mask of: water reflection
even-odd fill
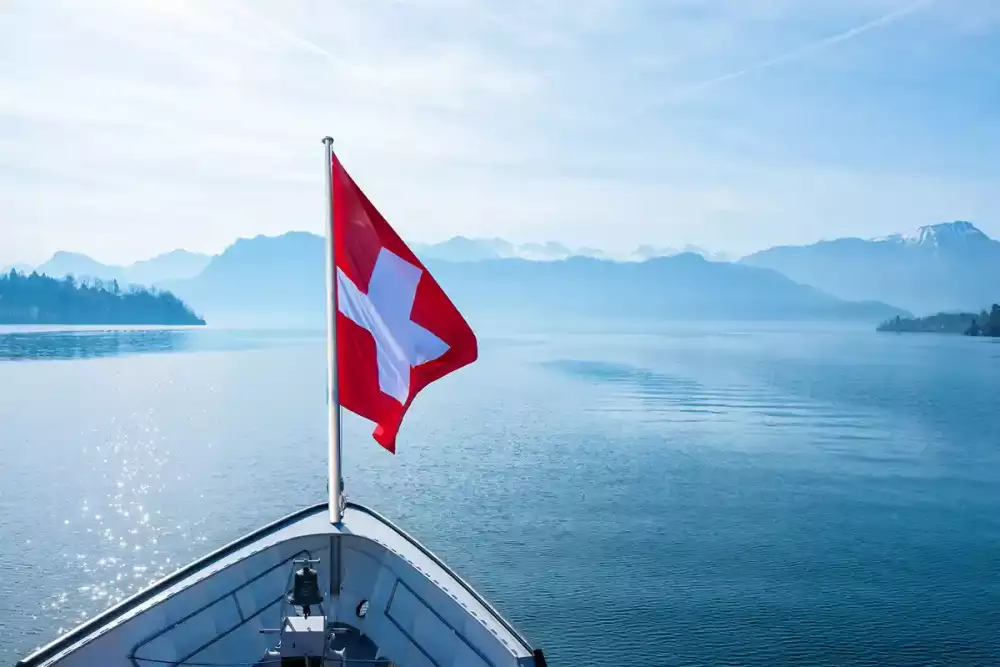
[[[128,329],[106,330],[80,329],[82,330],[0,332],[0,360],[11,361],[86,359],[130,354],[187,351],[195,346],[196,331],[188,329]]]

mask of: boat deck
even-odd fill
[[[545,667],[544,658],[492,606],[427,549],[383,517],[362,506],[349,503],[341,525],[330,525],[325,503],[299,511],[206,556],[97,617],[20,662],[18,667],[145,667],[193,664],[285,665],[275,645],[288,638],[283,628],[291,572],[300,559],[314,559],[325,600],[308,620],[312,631],[303,641],[315,642],[308,655],[325,656],[324,665],[452,667]]]
[[[378,648],[375,643],[356,628],[346,624],[336,623],[331,626],[331,640],[325,648],[326,657],[324,667],[345,667],[353,665],[375,667],[391,667],[391,661],[378,658]],[[260,662],[254,667],[263,667],[280,664],[286,665],[290,662],[297,662],[286,657],[283,663],[279,651],[275,649],[268,652]]]

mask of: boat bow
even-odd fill
[[[207,664],[250,665],[282,662],[296,636],[303,647],[310,641],[320,641],[326,664],[426,665],[464,667],[545,666],[544,658],[496,609],[430,551],[389,520],[360,504],[347,503],[341,524],[330,524],[326,502],[300,511],[264,527],[208,555],[160,581],[67,634],[18,663],[18,667],[135,666]],[[304,560],[313,564],[324,599],[305,621],[288,601],[294,572]]]

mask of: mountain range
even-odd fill
[[[582,257],[545,261],[510,258],[452,261],[423,257],[428,269],[469,319],[532,319],[551,322],[552,318],[676,319],[857,319],[875,322],[902,312],[879,302],[849,303],[793,281],[772,270],[729,263],[711,262],[691,253],[639,262],[618,262]],[[324,238],[305,232],[292,232],[279,236],[241,239],[212,260],[198,277],[162,283],[214,324],[249,326],[274,322],[289,326],[322,325],[325,309]]]
[[[29,273],[33,270],[46,275],[59,278],[71,275],[80,278],[97,278],[108,281],[114,279],[127,284],[134,283],[148,286],[162,281],[190,278],[199,274],[208,264],[212,256],[181,250],[176,250],[127,266],[105,265],[81,253],[58,251],[47,261],[36,267],[22,263],[0,267],[0,273],[7,273],[13,269],[22,273]],[[612,255],[596,248],[581,247],[574,249],[555,241],[517,244],[498,238],[472,238],[457,236],[438,243],[412,243],[413,251],[424,260],[441,260],[455,262],[473,262],[491,259],[504,259],[517,258],[540,261],[567,259],[571,257],[589,257],[597,259],[613,259]],[[652,258],[694,253],[711,260],[726,261],[727,256],[690,245],[678,248],[641,245],[632,252],[617,258],[626,261],[644,261]]]
[[[437,244],[413,244],[415,251],[463,310],[483,315],[539,317],[604,315],[625,318],[719,319],[882,319],[909,311],[922,314],[943,311],[976,310],[1000,300],[1000,244],[966,221],[923,226],[914,233],[873,239],[846,238],[800,246],[779,246],[750,255],[735,263],[711,261],[712,254],[690,246],[685,253],[662,247],[642,246],[629,256],[629,261],[612,260],[596,249],[573,249],[556,242],[516,245],[505,240],[456,237]],[[59,252],[35,271],[53,276],[97,277],[170,289],[214,323],[322,322],[324,281],[323,238],[304,232],[292,232],[278,236],[239,239],[216,257],[179,250],[126,266],[107,266],[79,253]]]
[[[165,280],[191,278],[201,273],[211,260],[212,256],[179,249],[161,254],[147,260],[138,261],[128,266],[107,265],[97,261],[84,254],[64,251],[58,251],[47,261],[36,267],[20,264],[2,268],[2,272],[6,273],[13,269],[23,273],[33,271],[55,278],[61,278],[70,275],[80,278],[96,278],[106,281],[116,280],[123,285],[136,284],[148,286]]]
[[[844,238],[800,246],[780,246],[749,255],[740,261],[744,265],[773,269],[798,282],[810,285],[837,297],[848,300],[869,299],[887,302],[917,313],[960,311],[978,312],[981,308],[1000,301],[1000,241],[992,239],[970,222],[957,221],[920,227],[916,232],[873,239]]]

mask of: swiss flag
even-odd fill
[[[405,413],[417,393],[428,384],[476,360],[478,351],[476,335],[431,275],[362,192],[334,155],[332,161],[334,244],[337,275],[337,353],[340,405],[378,424],[372,436],[390,452],[395,452],[395,439]]]

